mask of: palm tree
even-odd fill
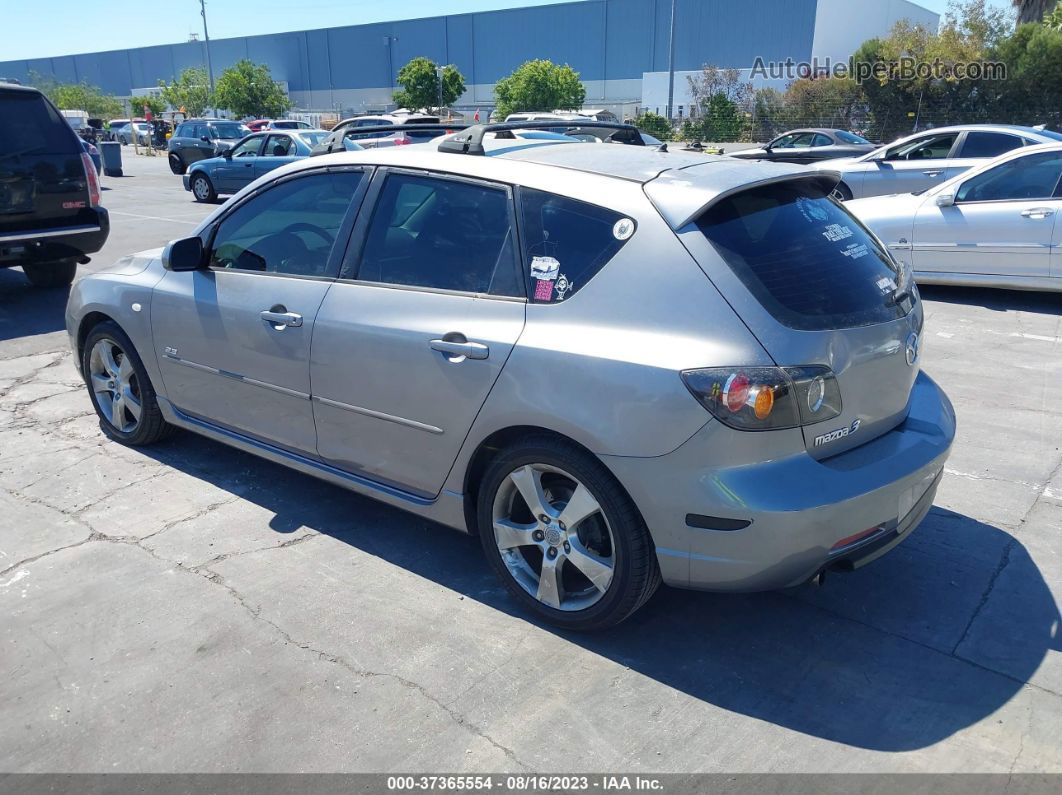
[[[1056,0],[1012,0],[1012,5],[1018,9],[1018,13],[1017,24],[1041,22],[1045,16],[1050,12],[1055,5]]]

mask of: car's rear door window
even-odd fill
[[[976,131],[971,131],[966,134],[959,157],[966,158],[992,158],[1023,145],[1022,139],[1018,136],[1003,133]]]
[[[391,172],[387,176],[375,207],[356,274],[356,279],[377,283],[513,297],[524,296],[516,267],[509,191],[503,187],[461,180]]]
[[[828,197],[822,185],[808,181],[795,181],[751,189],[720,200],[698,219],[697,226],[745,286],[780,323],[799,330],[823,330],[871,325],[903,317],[904,311],[894,300],[898,277],[896,267],[887,252],[846,209]]]
[[[519,218],[529,296],[533,302],[552,303],[562,301],[581,289],[620,249],[635,232],[635,221],[612,210],[552,193],[526,188],[519,188]]]

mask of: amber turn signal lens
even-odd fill
[[[774,406],[774,388],[765,385],[759,389],[754,402],[753,409],[754,414],[757,419],[762,420],[766,419],[770,414]]]

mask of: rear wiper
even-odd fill
[[[0,160],[10,158],[42,151],[43,147],[38,146],[33,148],[12,152],[4,153],[0,154]]]
[[[910,298],[913,299],[913,288],[909,286],[903,288],[899,288],[890,295],[887,303],[891,306],[899,305],[904,299]]]

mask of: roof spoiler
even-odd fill
[[[645,145],[634,125],[621,123],[557,119],[556,120],[522,121],[478,124],[465,128],[462,132],[448,137],[438,145],[438,151],[447,153],[473,155],[484,155],[483,140],[486,133],[493,132],[524,130],[552,130],[563,129],[567,131],[573,131],[585,129],[609,129],[615,131],[630,131],[629,140],[623,142],[635,145]]]

